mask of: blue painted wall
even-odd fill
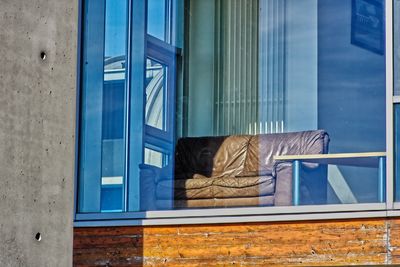
[[[329,153],[385,151],[385,136],[386,132],[385,117],[385,56],[373,52],[358,46],[351,44],[351,16],[352,8],[350,0],[320,0],[318,5],[318,127],[327,130],[331,138]],[[368,201],[376,197],[376,170],[340,168],[350,187],[359,198],[360,201]]]

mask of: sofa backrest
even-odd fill
[[[175,154],[175,179],[181,179],[196,178],[196,176],[215,177],[236,177],[262,175],[271,175],[274,163],[273,158],[276,155],[317,154],[327,153],[328,149],[329,138],[327,134],[324,130],[309,131],[275,134],[242,135],[207,137],[194,137],[180,138],[177,143]]]
[[[243,171],[247,150],[247,146],[252,136],[246,135],[237,135],[235,136],[199,137],[191,137],[179,139],[176,146],[175,157],[175,179],[179,179],[192,178],[196,173],[207,177],[224,176],[234,176],[239,174]]]
[[[279,155],[293,155],[316,154],[323,154],[328,152],[329,136],[324,130],[316,130],[314,131],[307,131],[287,133],[271,134],[266,134],[256,135],[251,138],[247,151],[247,155],[244,168],[242,175],[251,174],[255,172],[272,174],[274,162],[274,156]]]

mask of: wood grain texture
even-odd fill
[[[400,219],[363,219],[356,220],[319,221],[278,223],[264,223],[172,226],[128,227],[74,228],[74,266],[338,266],[380,264],[400,264]]]

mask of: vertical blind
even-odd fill
[[[215,135],[240,134],[275,133],[284,131],[285,73],[285,31],[284,27],[285,1],[279,0],[217,0],[216,6],[215,49],[216,53],[215,62],[214,129]]]

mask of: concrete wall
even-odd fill
[[[0,5],[0,190],[0,266],[72,266],[72,247],[73,198],[75,127],[77,26],[78,5],[77,0],[60,0],[56,1],[42,0],[1,0]],[[36,233],[41,233],[41,242],[35,239]],[[41,59],[41,51],[45,51],[46,55],[45,61]]]

